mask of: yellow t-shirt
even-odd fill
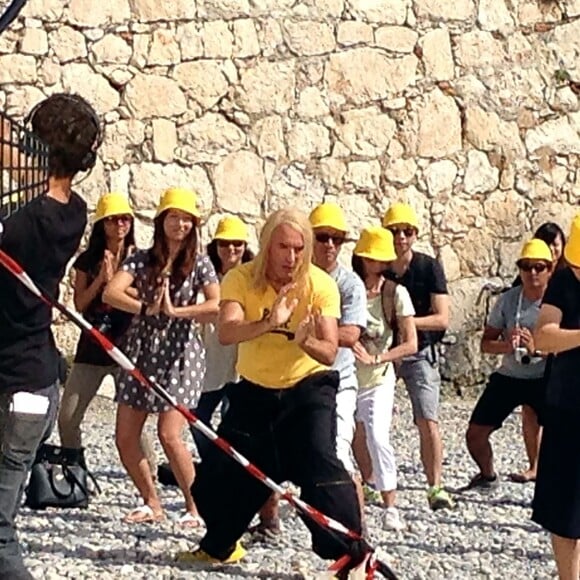
[[[323,316],[340,319],[340,296],[337,285],[329,275],[312,264],[309,273],[310,282],[308,291],[301,298],[289,321],[283,327],[277,328],[252,340],[240,343],[238,348],[237,371],[241,377],[266,388],[288,388],[313,373],[328,368],[312,358],[302,350],[294,340],[294,333],[299,323],[307,314],[309,305]],[[246,321],[258,321],[268,316],[278,293],[269,285],[264,293],[254,288],[252,276],[253,262],[248,262],[228,272],[222,282],[220,289],[221,301],[236,301],[243,307]]]

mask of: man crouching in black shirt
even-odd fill
[[[51,328],[52,309],[32,293],[6,270],[0,268],[0,580],[28,580],[32,578],[24,564],[16,533],[15,520],[20,504],[26,479],[38,447],[49,435],[55,420],[58,404],[58,356]],[[78,95],[54,94],[34,108],[28,120],[34,133],[49,146],[48,191],[5,220],[1,248],[21,265],[36,283],[43,287],[51,296],[56,297],[68,262],[77,250],[86,225],[86,204],[71,188],[73,177],[79,172],[91,169],[95,163],[97,149],[101,141],[100,121],[90,105]],[[0,159],[6,162],[14,153],[7,145],[0,150]]]

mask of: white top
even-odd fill
[[[389,349],[393,342],[393,330],[385,319],[382,304],[381,295],[367,299],[367,326],[361,338],[361,342],[371,355],[381,354]],[[393,363],[389,362],[379,365],[365,365],[357,361],[357,375],[360,388],[368,388],[377,386],[396,379]],[[398,317],[414,316],[415,312],[412,301],[408,292],[404,286],[397,284],[394,295],[395,305],[395,312]]]
[[[203,392],[209,392],[218,390],[228,382],[233,382],[238,380],[238,376],[235,370],[237,355],[237,345],[221,345],[218,339],[216,326],[213,324],[205,324],[203,330],[203,339],[206,351],[206,370],[205,379],[203,385]]]

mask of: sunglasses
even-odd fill
[[[333,244],[336,246],[340,246],[346,241],[345,237],[341,236],[335,236],[328,234],[324,233],[320,233],[315,235],[316,241],[325,244],[332,240]]]
[[[390,227],[388,228],[395,238],[398,235],[403,234],[406,238],[412,237],[416,233],[414,228],[412,227],[399,228],[397,227]]]
[[[121,215],[117,215],[109,216],[105,218],[105,221],[110,224],[123,223],[128,223],[132,221],[132,216],[128,214],[123,214]]]
[[[238,249],[244,246],[245,242],[240,240],[218,240],[218,246],[221,248],[227,248],[231,246],[232,246],[237,249]]]
[[[541,273],[547,270],[550,267],[544,263],[520,263],[518,268],[524,272],[531,272],[533,271],[537,273]]]

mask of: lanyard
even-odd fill
[[[520,328],[521,313],[523,297],[523,289],[522,289],[519,294],[516,312],[515,319],[515,328]]]

